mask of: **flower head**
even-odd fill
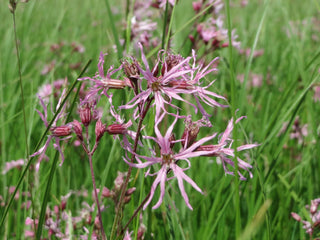
[[[88,99],[94,98],[98,95],[104,95],[108,97],[110,97],[110,95],[106,92],[110,89],[122,89],[126,87],[127,86],[131,86],[130,82],[125,80],[126,81],[116,79],[112,79],[111,76],[117,72],[122,69],[122,66],[116,69],[112,66],[108,69],[107,74],[104,73],[104,55],[108,55],[101,52],[100,55],[98,65],[98,71],[94,77],[93,78],[89,77],[86,77],[78,79],[79,81],[86,80],[90,80],[93,84],[93,85],[90,90],[85,99],[85,101],[90,100]]]
[[[156,111],[156,119],[159,119],[162,111],[174,116],[177,116],[166,109],[167,105],[176,109],[179,108],[173,103],[173,99],[186,103],[194,107],[196,113],[199,109],[202,114],[207,117],[210,116],[204,109],[201,104],[201,101],[212,107],[214,106],[225,107],[225,105],[220,104],[211,98],[214,97],[224,99],[226,98],[206,89],[214,83],[214,81],[204,88],[200,80],[210,73],[217,70],[214,66],[214,63],[217,59],[210,62],[210,64],[203,68],[200,66],[196,66],[196,56],[193,50],[193,57],[184,58],[178,55],[167,54],[168,55],[163,62],[162,57],[163,50],[159,52],[157,61],[153,68],[150,67],[143,51],[142,45],[140,43],[141,57],[145,67],[143,69],[138,63],[137,66],[143,78],[148,83],[145,90],[140,83],[140,93],[138,94],[130,101],[125,105],[119,107],[122,109],[128,109],[136,107],[140,105],[144,105],[149,98],[154,96],[154,103]],[[196,101],[196,105],[186,100],[180,94],[188,94],[193,96]],[[193,62],[192,66],[189,62],[193,59]],[[161,69],[161,73],[159,77],[159,69]]]
[[[57,114],[56,118],[52,124],[51,130],[52,134],[48,136],[48,138],[45,143],[43,147],[38,150],[38,151],[34,153],[29,157],[39,156],[38,162],[36,165],[36,169],[38,172],[40,165],[41,161],[47,157],[45,153],[52,139],[55,143],[53,144],[55,148],[59,151],[62,161],[60,165],[64,162],[64,155],[61,149],[60,145],[60,141],[66,140],[66,139],[70,138],[70,136],[72,128],[72,123],[61,126],[56,126],[59,119],[63,119],[64,117],[64,112],[65,106],[63,106],[62,110]],[[49,125],[48,114],[47,106],[43,100],[39,95],[38,97],[41,105],[43,109],[43,114],[40,110],[35,110],[37,111],[45,126],[46,127],[50,126]],[[56,111],[57,111],[62,103],[62,101],[65,95],[65,89],[62,93],[62,94],[56,107]]]
[[[232,140],[231,136],[233,129],[233,120],[232,118],[229,122],[227,127],[225,131],[223,132],[218,141],[218,144],[214,145],[203,145],[198,148],[197,151],[214,151],[214,152],[207,155],[208,156],[212,156],[219,157],[221,160],[224,169],[226,174],[234,175],[234,172],[229,170],[228,165],[229,165],[234,168],[235,167],[235,163],[228,157],[235,157],[234,150],[232,147],[233,140]],[[250,178],[254,177],[253,176],[249,169],[253,167],[252,166],[238,157],[237,156],[238,165],[239,169],[243,169],[249,173]],[[259,144],[248,144],[237,147],[237,151],[239,152],[259,146]],[[246,180],[246,178],[242,175],[240,171],[238,171],[241,180]],[[235,122],[237,123],[242,119],[245,117],[239,117]]]
[[[200,151],[194,151],[202,144],[214,138],[216,134],[203,138],[186,148],[181,148],[180,151],[176,152],[172,149],[172,135],[173,129],[178,119],[177,116],[164,135],[162,135],[159,129],[159,124],[163,119],[165,114],[163,113],[155,124],[155,131],[156,137],[145,137],[153,140],[160,148],[160,156],[153,156],[149,157],[136,154],[136,159],[139,163],[131,163],[126,159],[124,158],[125,162],[134,167],[141,168],[149,167],[146,175],[152,176],[157,175],[151,187],[150,196],[144,206],[144,210],[149,205],[155,193],[156,188],[160,185],[160,197],[157,203],[153,207],[153,209],[158,208],[161,204],[163,200],[165,192],[165,183],[170,180],[176,178],[178,182],[178,186],[187,206],[192,209],[189,199],[185,191],[183,181],[187,182],[195,189],[202,194],[201,190],[198,186],[192,179],[185,174],[185,171],[189,169],[191,165],[189,158],[196,157],[204,155],[211,154],[215,151],[208,150]],[[160,170],[152,175],[150,172],[150,167],[153,165],[160,165]],[[184,161],[187,163],[187,167],[183,168],[178,165],[179,161]],[[141,162],[140,158],[146,160],[145,162]],[[167,176],[172,172],[173,173],[172,177]]]

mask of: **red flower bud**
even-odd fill
[[[82,128],[82,127],[79,121],[75,120],[74,120],[72,124],[73,124],[73,129],[80,141],[83,141]]]
[[[108,126],[106,130],[109,134],[113,135],[120,134],[124,134],[126,132],[127,128],[125,124],[112,124]]]
[[[136,190],[136,188],[134,187],[129,189],[128,189],[125,194],[127,196],[129,196],[133,194]]]
[[[68,136],[71,134],[72,130],[72,129],[71,125],[66,125],[62,126],[53,127],[49,130],[51,131],[53,136],[59,137]]]
[[[95,131],[96,137],[96,142],[98,142],[104,134],[106,130],[106,128],[104,124],[102,124],[101,119],[98,119],[96,123]]]
[[[80,106],[79,112],[81,121],[83,124],[83,125],[87,127],[90,123],[92,119],[91,106],[90,108],[89,104],[84,104],[81,108]]]

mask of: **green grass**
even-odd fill
[[[256,58],[247,58],[233,49],[232,56],[226,48],[209,54],[208,58],[220,57],[219,74],[209,76],[217,79],[213,87],[217,92],[226,96],[232,105],[229,109],[217,109],[213,129],[220,132],[224,130],[235,109],[240,109],[236,116],[244,115],[248,116],[237,129],[238,145],[245,142],[256,142],[262,145],[250,152],[254,178],[239,182],[239,192],[234,176],[225,176],[222,166],[208,159],[191,159],[192,167],[187,173],[206,194],[201,195],[189,186],[185,186],[194,210],[190,211],[186,206],[175,181],[167,192],[164,203],[158,210],[146,210],[143,215],[143,221],[147,228],[146,237],[158,239],[309,239],[299,223],[293,220],[290,215],[291,211],[303,214],[303,208],[312,199],[320,197],[319,183],[320,155],[319,145],[320,103],[313,100],[313,84],[319,83],[319,43],[320,35],[311,19],[319,16],[316,1],[281,0],[277,1],[249,1],[248,7],[242,8],[236,2],[230,9],[231,24],[239,36],[242,48],[264,49],[264,54]],[[44,0],[18,4],[16,14],[17,31],[21,61],[29,152],[33,152],[45,128],[35,109],[40,109],[36,95],[39,87],[45,83],[51,83],[57,79],[67,77],[70,86],[89,59],[93,60],[84,76],[94,76],[100,51],[107,52],[106,66],[113,64],[118,67],[120,54],[114,52],[113,45],[119,45],[118,38],[128,37],[121,28],[126,21],[125,1],[70,1],[50,1]],[[0,12],[3,20],[0,29],[2,39],[0,43],[0,160],[1,170],[7,161],[26,158],[25,136],[17,60],[15,50],[12,15],[3,3]],[[19,190],[31,192],[32,210],[26,210],[20,206],[28,198],[20,194],[19,200],[14,200],[0,231],[4,239],[23,239],[26,217],[39,217],[41,207],[55,153],[51,146],[47,154],[51,161],[41,163],[40,172],[28,171]],[[91,196],[92,186],[88,161],[82,150],[69,143],[64,146],[66,159],[63,165],[55,170],[48,200],[49,208],[60,203],[60,197],[72,190],[87,189]],[[122,151],[118,142],[105,135],[94,157],[94,168],[97,184],[112,188],[117,171],[127,171],[127,166],[122,160]],[[171,29],[172,50],[183,55],[190,51],[187,38],[194,23],[184,26],[194,15],[189,0],[180,1],[175,9]],[[144,180],[143,171],[139,171],[136,179],[129,186],[135,182],[138,190],[125,210],[125,221],[147,194],[152,183],[150,178]],[[249,72],[263,74],[263,85],[259,88],[247,88],[235,79],[233,95],[231,91],[232,75],[244,74],[250,80]],[[8,188],[17,184],[22,171],[15,169],[0,177],[0,194],[8,204],[9,199]],[[308,124],[308,134],[301,143],[290,137],[291,126],[298,115],[302,124]],[[78,214],[82,201],[94,202],[92,197],[70,197],[66,207],[74,216]],[[104,202],[109,207],[102,213],[106,232],[109,237],[114,215],[114,205],[110,202]],[[65,45],[59,56],[50,51],[50,45],[64,41]],[[72,42],[80,43],[86,48],[83,54],[72,53],[70,46]],[[57,61],[53,70],[48,75],[41,75],[42,68],[53,60]],[[163,15],[158,18],[158,28],[156,32],[162,39]],[[284,122],[289,122],[288,131],[278,136]],[[124,47],[139,59],[140,55],[132,46]],[[70,70],[68,64],[81,62],[80,69]],[[136,231],[138,225],[135,220],[128,229]],[[110,117],[105,111],[103,120],[110,121]],[[0,207],[0,218],[4,214],[5,206]],[[111,16],[107,6],[107,2],[115,14]],[[121,101],[123,94],[119,94],[114,101]],[[155,52],[150,57],[150,62],[157,56]],[[183,129],[182,124],[178,130],[181,135]],[[71,115],[79,120],[75,111]],[[138,173],[134,170],[132,178]]]

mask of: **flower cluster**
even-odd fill
[[[143,65],[134,56],[123,62],[119,69],[123,68],[125,75],[124,80],[116,80],[120,82],[127,82],[126,86],[133,89],[134,95],[131,100],[117,108],[112,101],[113,94],[109,91],[110,85],[97,84],[98,79],[108,83],[111,79],[102,72],[104,59],[105,54],[100,54],[98,67],[99,73],[93,78],[81,78],[91,80],[93,85],[90,90],[89,97],[100,91],[106,96],[111,106],[110,113],[115,119],[115,123],[108,126],[109,133],[123,136],[122,147],[127,151],[123,159],[130,167],[147,168],[146,176],[155,176],[149,196],[143,207],[145,209],[151,202],[159,185],[160,189],[160,198],[153,208],[160,207],[164,197],[166,182],[176,178],[181,193],[188,207],[192,209],[190,202],[184,187],[184,181],[190,184],[193,188],[202,193],[201,189],[191,178],[186,175],[186,171],[191,167],[191,158],[200,157],[217,157],[221,162],[226,173],[233,175],[235,166],[233,159],[235,155],[232,145],[232,134],[234,123],[238,123],[244,116],[236,120],[231,119],[225,131],[221,134],[213,133],[206,137],[197,140],[201,127],[212,128],[212,112],[208,113],[206,109],[212,109],[212,107],[228,107],[217,101],[226,99],[222,96],[209,90],[214,81],[204,86],[203,79],[213,72],[218,71],[215,64],[218,59],[213,59],[207,66],[197,65],[195,51],[192,52],[192,56],[185,58],[179,55],[175,55],[169,52],[159,51],[158,56],[153,66],[149,64],[141,43],[139,46]],[[132,122],[144,119],[149,109],[154,109],[154,136],[141,136],[145,139],[150,139],[155,143],[150,156],[141,155],[133,145],[132,141],[137,140],[137,135],[141,134],[141,128],[134,132],[128,129],[132,127]],[[250,170],[252,166],[238,157],[238,174],[241,180],[247,179],[240,170],[247,171],[252,178]],[[185,116],[179,113],[184,105],[190,105],[194,110],[195,116],[202,115],[202,119],[193,121],[191,115]],[[175,139],[175,127],[181,120],[185,121],[185,130],[180,139]],[[258,144],[247,144],[237,147],[237,152],[239,152],[256,147]],[[165,134],[161,133],[161,126],[173,116],[174,120],[166,130]],[[127,124],[118,111],[132,110]],[[180,150],[175,146],[180,142]],[[156,169],[156,173],[152,173],[152,169]],[[139,141],[141,148],[144,144]],[[216,143],[212,143],[217,137]],[[111,72],[112,66],[107,73]]]
[[[192,210],[188,195],[185,189],[184,182],[188,183],[198,192],[203,193],[200,187],[186,174],[192,166],[191,159],[214,157],[221,163],[226,174],[239,176],[241,180],[246,180],[247,175],[252,178],[251,165],[240,157],[242,151],[254,148],[259,144],[249,144],[241,145],[236,148],[232,147],[233,142],[232,135],[234,127],[244,116],[237,119],[230,119],[224,132],[220,133],[212,132],[214,108],[226,108],[225,98],[211,90],[214,80],[208,82],[211,73],[217,72],[218,59],[215,58],[206,65],[198,64],[196,53],[193,49],[191,56],[185,57],[164,50],[160,50],[153,65],[148,62],[142,43],[138,43],[141,54],[141,62],[132,56],[125,59],[119,67],[110,66],[105,74],[105,54],[101,53],[99,59],[97,72],[95,76],[82,78],[78,81],[87,81],[90,86],[85,97],[80,102],[78,112],[81,121],[75,120],[58,126],[56,121],[64,119],[65,106],[59,114],[50,129],[51,132],[43,148],[31,156],[40,155],[37,170],[51,139],[55,140],[55,146],[61,154],[63,164],[64,157],[59,143],[74,134],[87,155],[89,160],[98,214],[99,227],[104,238],[104,233],[98,197],[99,190],[96,186],[93,172],[92,157],[105,133],[112,135],[119,140],[125,153],[123,157],[124,162],[128,164],[128,173],[118,177],[121,183],[115,182],[114,190],[103,189],[102,194],[112,199],[116,206],[116,212],[129,201],[136,188],[127,188],[132,168],[146,168],[145,176],[155,177],[150,192],[139,208],[146,209],[155,197],[157,188],[160,188],[160,196],[153,209],[158,208],[162,203],[165,195],[167,182],[176,179],[182,196],[188,208]],[[109,108],[109,116],[115,119],[106,126],[101,120],[104,113],[97,110],[97,106],[103,99],[107,101]],[[132,91],[132,98],[125,102],[113,102],[116,91],[127,88]],[[39,98],[44,113],[38,112],[46,127],[49,127],[47,112],[47,106],[40,96]],[[89,127],[95,120],[95,143],[90,145]],[[185,129],[181,137],[177,138],[176,132],[183,120]],[[201,137],[200,128],[207,128],[207,136]],[[149,135],[144,134],[143,128],[153,129],[153,133]],[[153,121],[154,125],[147,125],[143,120],[147,117]],[[144,155],[142,149],[146,149],[147,141],[150,154]],[[58,109],[62,101],[61,97],[56,109]],[[237,156],[236,163],[233,159]],[[187,111],[191,107],[193,111]],[[122,229],[123,234],[126,229]]]
[[[309,210],[309,217],[308,221],[302,219],[297,213],[293,212],[292,211],[291,215],[295,220],[303,223],[303,228],[307,231],[305,232],[311,236],[309,237],[311,237],[318,232],[319,234],[320,232],[320,210],[318,210],[318,206],[320,205],[320,198],[316,198],[318,199],[311,200],[311,205],[309,206],[308,204],[306,207],[307,210]]]

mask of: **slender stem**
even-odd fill
[[[97,191],[95,180],[93,168],[92,159],[92,155],[90,154],[88,154],[90,167],[92,181],[94,190],[95,198],[97,206],[98,211],[98,215],[101,228],[102,239],[105,240],[106,240],[106,237],[105,232],[103,226],[101,214],[101,210],[99,201]]]
[[[80,73],[73,83],[67,94],[49,124],[45,131],[42,135],[35,148],[34,152],[37,152],[45,137],[46,137],[49,130],[57,116],[61,111],[65,103],[72,92],[77,83],[77,79],[81,77],[91,63],[93,61],[90,59]],[[2,213],[0,224],[0,231],[4,225],[4,222],[8,213],[9,209],[10,209],[14,199],[21,184],[32,162],[33,158],[29,158],[31,159],[27,162],[27,164],[24,168],[22,173],[19,178],[18,182],[14,191],[11,196],[9,201],[7,204],[3,214]],[[42,223],[39,221],[38,229],[41,229],[42,232]],[[51,183],[49,182],[48,181],[47,188],[47,189],[50,188]],[[48,198],[49,193],[48,191],[48,194],[45,194],[45,198]],[[70,111],[68,116],[67,119],[68,119],[72,111]],[[43,209],[43,215],[45,212],[45,210],[44,211]],[[47,206],[44,206],[44,210],[46,207]],[[53,168],[53,164],[51,168]]]
[[[24,98],[24,94],[22,80],[21,66],[19,49],[17,37],[16,24],[15,13],[14,10],[12,14],[13,18],[13,24],[15,41],[15,45],[17,58],[18,64],[19,79],[21,95],[21,100],[23,115],[24,127],[25,139],[26,153],[28,161],[29,161],[29,154],[28,139],[26,119],[25,105]]]
[[[148,199],[149,198],[151,193],[149,191],[149,193],[141,203],[130,218],[121,231],[121,235],[124,234],[125,230],[127,229],[129,225],[137,215],[144,205],[145,203]]]
[[[166,2],[165,14],[163,20],[163,27],[162,38],[161,49],[164,49],[165,45],[166,33],[167,28],[168,16],[168,9],[169,5],[168,0]]]
[[[122,210],[125,194],[132,171],[132,166],[129,166],[129,167],[125,181],[121,189],[121,193],[118,204],[116,208],[116,214],[112,228],[111,233],[110,239],[112,240],[115,234],[116,226],[120,226],[120,218],[122,211]],[[151,103],[152,102],[154,98],[149,98],[147,101],[146,106],[144,110],[141,114],[136,133],[136,137],[134,143],[133,149],[133,153],[131,156],[130,162],[134,161],[136,151],[142,127],[142,123],[146,115],[146,114],[150,107]],[[120,227],[118,227],[118,231],[117,235],[120,235]]]
[[[233,54],[232,37],[231,32],[232,34],[231,19],[229,1],[230,0],[226,0],[226,13],[228,21],[228,27],[229,49],[229,61],[231,80],[231,103],[232,107],[233,125],[234,127],[233,132],[233,136],[235,140],[233,144],[234,151],[235,173],[235,209],[236,213],[235,224],[236,235],[237,239],[240,235],[241,229],[241,217],[240,206],[239,179],[237,175],[239,168],[237,155],[238,157],[237,148],[237,136],[236,113],[237,106],[236,105],[237,101],[236,96],[236,91],[235,76],[233,62]]]

